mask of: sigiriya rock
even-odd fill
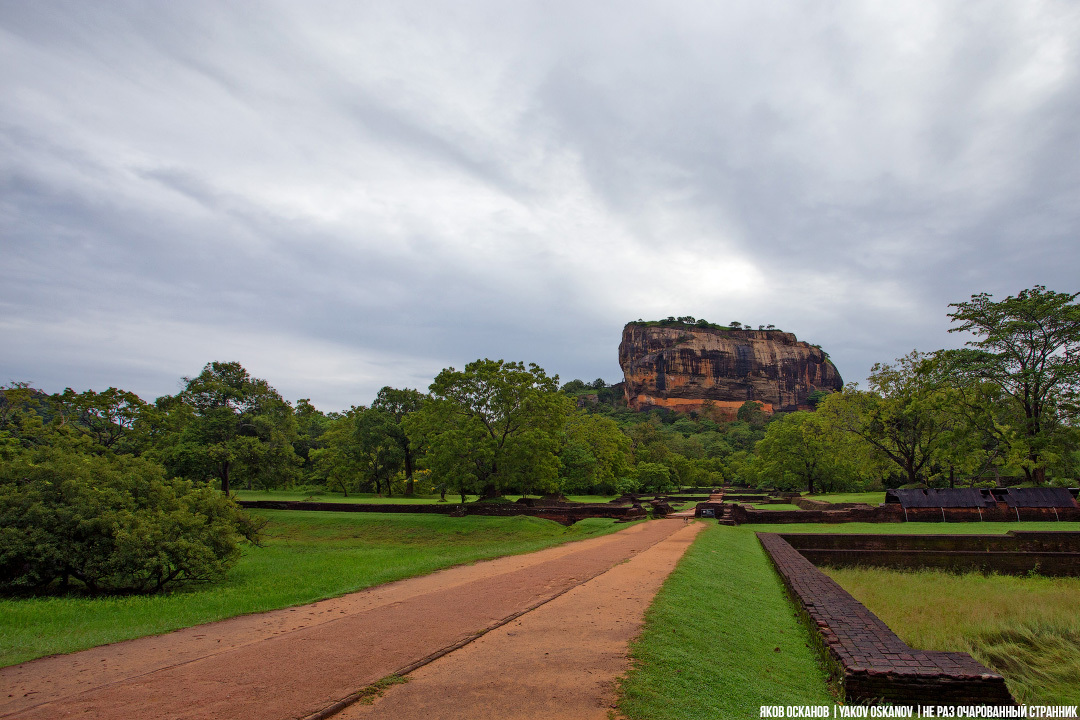
[[[737,329],[674,323],[631,322],[624,327],[619,348],[619,360],[624,376],[624,392],[628,406],[638,411],[658,407],[683,412],[696,411],[731,417],[748,400],[760,402],[767,413],[809,408],[808,398],[815,390],[834,391],[841,389],[843,382],[834,365],[820,348],[798,340],[793,334],[776,330]]]

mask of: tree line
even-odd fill
[[[156,589],[173,582],[214,576],[238,553],[236,542],[258,532],[227,497],[236,489],[302,488],[345,493],[478,496],[650,493],[727,483],[815,491],[861,490],[904,485],[980,484],[1004,475],[1037,484],[1073,481],[1080,463],[1076,400],[1080,382],[1080,312],[1075,295],[1035,287],[997,302],[984,293],[950,306],[954,330],[973,336],[964,349],[912,354],[874,367],[865,390],[853,384],[836,393],[813,393],[810,410],[767,416],[756,402],[745,402],[734,419],[722,417],[706,402],[698,413],[632,412],[603,380],[560,382],[535,364],[484,359],[438,373],[427,390],[384,387],[370,404],[325,414],[304,398],[290,404],[265,380],[253,377],[237,362],[209,362],[197,376],[184,378],[181,392],[149,402],[121,389],[45,394],[21,382],[0,389],[0,586],[39,586],[75,580],[90,588]],[[129,563],[114,567],[75,556],[86,543],[110,544]]]

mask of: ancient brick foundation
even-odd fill
[[[496,503],[470,503],[463,505],[452,503],[438,504],[338,503],[291,501],[238,501],[242,507],[249,508],[335,512],[404,513],[427,513],[453,515],[512,516],[524,515],[552,520],[568,526],[585,518],[610,518],[629,521],[646,517],[646,513],[641,507],[622,507],[610,505],[578,505],[562,504],[553,507],[539,506],[531,507],[515,503],[500,504]]]
[[[905,508],[894,502],[874,506],[855,503],[829,503],[795,498],[792,503],[809,509],[795,510],[759,510],[745,504],[729,503],[730,515],[735,524],[833,523],[856,522],[884,523],[901,522],[1008,522],[1031,521],[1068,522],[1080,521],[1080,508],[1031,507],[1027,508],[1008,507],[1004,502],[988,507],[964,507],[942,508],[935,507]],[[713,507],[718,518],[720,505],[715,502],[703,503],[698,507]],[[754,503],[764,503],[764,500],[752,499]]]
[[[782,534],[783,539],[815,565],[843,566],[872,566],[902,569],[936,568],[952,571],[980,571],[1022,575],[1034,572],[1049,576],[1080,576],[1080,532],[1028,531],[1012,531],[1004,535],[940,535]]]
[[[816,567],[777,533],[757,533],[759,539],[811,628],[816,628],[822,651],[838,673],[843,698],[850,703],[870,703],[885,702],[899,705],[932,704],[949,705],[1016,705],[1002,677],[979,663],[966,653],[933,652],[911,649],[877,617]]]

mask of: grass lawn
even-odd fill
[[[621,685],[619,709],[630,719],[704,719],[758,717],[760,705],[832,704],[825,672],[778,578],[752,530],[741,527],[724,527],[712,523],[701,533],[662,588],[647,613],[645,630],[632,646],[633,668]]]
[[[353,503],[419,504],[431,504],[438,503],[440,495],[406,497],[397,495],[388,497],[371,493],[352,493],[346,498],[342,493],[320,490],[316,492],[292,490],[241,490],[234,493],[238,500],[255,501],[261,500],[270,501],[299,501]],[[447,494],[447,503],[456,504],[460,502],[460,496]],[[467,496],[468,501],[475,501],[478,496]]]
[[[808,495],[804,497],[809,499],[829,502],[832,503],[866,503],[872,505],[877,505],[885,502],[885,491],[876,491],[874,492],[844,493],[832,493]]]
[[[530,517],[450,517],[426,514],[400,514],[320,513],[300,511],[250,511],[269,520],[264,547],[247,547],[240,560],[219,583],[159,595],[107,598],[71,597],[0,599],[0,667],[51,654],[66,653],[116,641],[155,634],[233,616],[298,605],[459,564],[506,555],[529,552],[575,540],[606,534],[627,527],[608,519],[586,519],[566,528],[554,522]]]
[[[1080,578],[1017,577],[976,573],[954,574],[936,570],[909,572],[878,568],[828,569],[828,574],[882,619],[908,644],[919,649],[968,652],[981,662],[1002,674],[1015,698],[1021,703],[1043,705],[1080,705],[1080,597]]]
[[[607,503],[617,498],[617,495],[567,495],[566,499],[572,502],[598,504]]]
[[[816,652],[810,649],[808,631],[801,625],[779,579],[753,532],[909,534],[1004,534],[1011,530],[1080,530],[1080,523],[1033,522],[987,523],[922,523],[762,524],[725,527],[710,523],[665,583],[646,616],[646,626],[631,650],[635,665],[622,685],[619,708],[630,719],[758,718],[760,705],[802,705],[834,703]],[[934,595],[922,589],[895,593],[925,607],[932,606]],[[1077,645],[1060,645],[1062,656],[1072,652],[1072,668],[1080,657],[1080,639]],[[951,601],[963,607],[964,595]],[[1075,615],[1076,598],[1068,605]],[[1057,697],[1062,703],[1073,694]],[[987,655],[975,655],[985,663]],[[1007,635],[1010,643],[1020,642]],[[1019,652],[1009,646],[1007,653]],[[905,638],[913,646],[926,649]]]
[[[290,490],[240,490],[235,492],[237,499],[249,501],[265,500],[270,501],[302,501],[352,503],[421,504],[433,504],[439,501],[440,495],[419,495],[411,497],[396,495],[389,497],[372,493],[352,493],[346,498],[342,493],[323,490],[310,491]],[[618,496],[612,495],[567,495],[567,500],[580,503],[607,503]],[[460,495],[447,493],[446,503],[456,504],[460,503]],[[480,499],[475,495],[466,495],[467,503]],[[507,496],[506,500],[515,501],[517,496]]]
[[[752,505],[753,509],[764,510],[801,510],[798,506],[791,504],[786,504],[776,503],[774,504],[762,503]]]

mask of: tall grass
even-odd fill
[[[649,720],[739,718],[758,717],[761,705],[832,704],[825,672],[777,576],[753,532],[740,527],[727,527],[710,524],[700,535],[663,586],[646,615],[644,633],[631,645],[632,669],[621,685],[619,708],[628,718]]]
[[[238,615],[298,605],[455,565],[505,555],[528,552],[571,541],[606,534],[625,527],[607,519],[587,519],[568,527],[531,517],[477,517],[449,518],[441,515],[401,514],[320,513],[297,511],[251,511],[269,520],[265,547],[248,547],[238,563],[221,582],[153,596],[105,597],[66,596],[0,600],[0,667],[50,654],[71,652],[107,643],[163,632]]]
[[[956,574],[935,570],[908,572],[878,568],[846,568],[826,570],[838,583],[869,608],[908,644],[919,649],[970,652],[976,659],[1002,674],[1015,698],[1027,704],[1080,704],[1080,578],[1020,577],[974,573]]]

